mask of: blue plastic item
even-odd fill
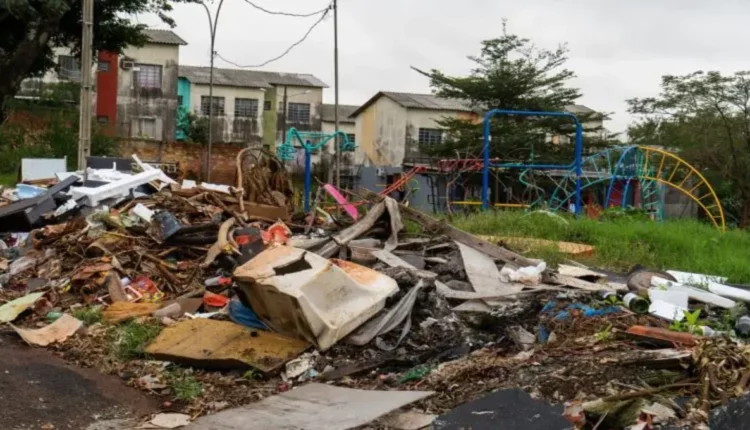
[[[231,320],[238,324],[259,329],[268,330],[268,327],[260,320],[255,312],[250,308],[246,306],[238,299],[234,298],[229,303],[229,315]]]

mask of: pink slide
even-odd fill
[[[358,212],[354,205],[350,204],[346,198],[331,184],[326,184],[322,187],[336,200],[337,203],[341,205],[352,218],[356,221],[358,220]]]

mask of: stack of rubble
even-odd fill
[[[0,208],[5,230],[0,271],[1,322],[8,322],[28,344],[44,346],[85,336],[82,322],[71,315],[78,309],[99,305],[106,324],[151,318],[166,326],[143,350],[151,358],[204,369],[256,369],[279,395],[240,409],[232,409],[199,419],[191,428],[239,428],[242,421],[264,422],[267,428],[347,428],[365,424],[414,401],[421,410],[386,416],[380,423],[391,428],[462,428],[518,428],[518,414],[472,415],[472,408],[484,408],[485,398],[468,403],[433,421],[440,414],[498,388],[523,387],[538,399],[567,404],[563,411],[515,391],[502,391],[514,402],[531,403],[553,422],[566,420],[579,428],[605,420],[610,427],[649,428],[660,421],[707,422],[711,410],[744,393],[750,374],[750,351],[734,337],[734,320],[741,335],[750,331],[750,318],[740,315],[737,301],[750,301],[750,293],[718,279],[677,272],[636,271],[620,282],[578,265],[561,265],[557,270],[469,234],[383,196],[365,192],[359,212],[350,203],[338,218],[318,207],[298,220],[292,215],[291,188],[282,164],[268,154],[247,149],[238,156],[237,187],[174,181],[155,168],[141,163],[143,172],[128,176],[110,171],[89,171],[85,184],[74,174],[34,196]],[[731,326],[719,331],[698,320],[699,308],[714,320],[720,308],[735,311]],[[426,235],[406,235],[403,219],[420,224]],[[283,406],[294,405],[294,414],[272,413]],[[319,401],[327,413],[310,409],[310,399]],[[332,382],[340,387],[318,384],[313,381]]]

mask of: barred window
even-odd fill
[[[235,98],[234,113],[234,117],[256,118],[258,115],[258,99]]]
[[[264,111],[270,111],[272,107],[272,102],[269,100],[265,100],[264,103]]]
[[[351,145],[355,144],[355,134],[351,133],[347,133],[349,134],[346,134],[348,140]]]
[[[224,97],[219,97],[213,96],[213,115],[220,116],[226,115],[224,111],[225,101]],[[210,106],[209,101],[211,99],[207,96],[201,96],[201,113],[206,116],[210,115]]]
[[[140,64],[136,64],[136,66],[139,70],[137,73],[137,82],[139,87],[142,88],[161,89],[162,85],[162,67],[158,65]]]
[[[442,138],[443,130],[439,129],[419,128],[418,135],[418,141],[420,145],[438,145],[442,142]]]
[[[302,123],[306,124],[310,122],[310,103],[288,103],[288,122],[293,123]]]
[[[81,77],[81,71],[78,59],[76,57],[69,55],[58,55],[58,67],[59,69],[58,76],[60,80],[80,81]]]

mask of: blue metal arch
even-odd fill
[[[483,168],[482,206],[485,210],[490,207],[489,196],[489,171],[491,167],[510,168],[543,169],[575,168],[576,174],[576,201],[575,210],[576,214],[580,214],[582,208],[581,201],[581,163],[583,146],[582,137],[582,126],[577,117],[573,114],[565,112],[550,112],[518,111],[510,110],[494,109],[486,113],[484,121],[483,144],[483,157],[484,159]],[[491,164],[489,154],[491,138],[490,131],[491,124],[490,120],[494,117],[500,115],[565,117],[573,119],[576,127],[575,156],[573,163],[567,165],[549,164],[522,164],[518,163],[500,164]]]

